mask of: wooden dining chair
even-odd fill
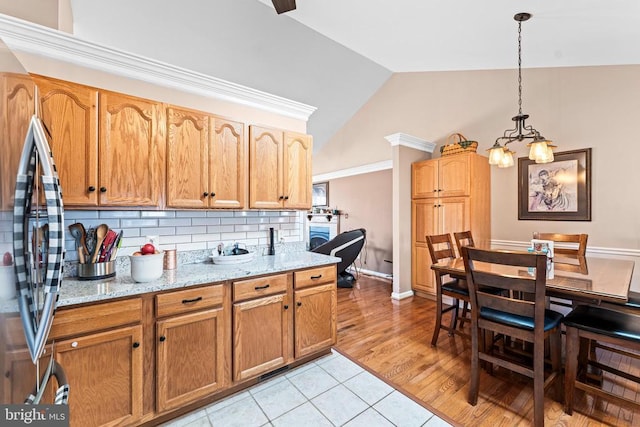
[[[440,329],[448,330],[448,335],[452,336],[456,333],[463,336],[468,336],[462,332],[465,319],[459,315],[459,305],[461,300],[466,307],[469,302],[469,292],[465,282],[458,279],[449,277],[449,280],[444,280],[446,274],[436,272],[435,276],[436,288],[436,314],[435,325],[431,343],[435,347],[439,336]],[[437,235],[427,235],[426,239],[432,263],[437,263],[442,260],[455,258],[455,254],[452,240],[449,233]],[[443,294],[453,299],[453,304],[445,309],[443,301]],[[448,312],[452,312],[449,326],[443,324],[442,319],[443,315]],[[460,319],[460,330],[457,329],[457,323]]]
[[[554,254],[559,254],[579,256],[584,257],[586,253],[588,237],[588,234],[572,234],[550,233],[533,232],[533,239],[550,240],[555,243],[572,244],[571,247],[554,247]]]
[[[604,399],[622,407],[635,411],[640,411],[640,404],[628,397],[624,390],[617,387],[598,387],[587,380],[587,366],[590,365],[616,376],[640,384],[640,377],[630,370],[622,371],[612,367],[608,364],[597,360],[596,353],[589,350],[594,342],[599,343],[601,348],[605,348],[619,355],[637,359],[640,357],[640,316],[627,312],[592,306],[580,305],[563,319],[566,330],[565,402],[565,412],[571,416],[573,410],[574,392],[576,388],[580,389],[589,394]]]
[[[533,379],[534,426],[544,426],[544,390],[557,379],[561,377],[561,333],[560,326],[563,315],[545,308],[546,262],[546,255],[517,252],[483,250],[464,246],[462,252],[471,301],[471,330],[472,342],[471,377],[468,401],[471,405],[477,405],[479,391],[480,365],[483,361],[487,372],[492,373],[493,365],[497,365]],[[508,354],[506,348],[496,352],[494,345],[496,334],[522,340],[532,344],[533,361],[526,359],[520,359]],[[548,337],[550,342],[551,364],[551,371],[545,379],[545,342]],[[507,265],[522,268],[523,274],[502,274],[499,267]],[[506,292],[499,295],[483,292],[483,286],[501,289]],[[517,299],[510,296],[514,294],[527,295],[532,298]],[[530,267],[535,268],[535,275],[531,276],[527,272]],[[476,263],[483,263],[481,269],[476,267]]]
[[[459,256],[461,257],[461,250],[462,246],[468,246],[475,247],[475,246],[472,234],[470,230],[466,230],[468,231],[456,232],[453,233],[456,244],[458,251]]]

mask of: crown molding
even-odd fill
[[[433,152],[436,146],[435,143],[426,141],[420,138],[410,135],[402,133],[397,133],[386,136],[385,138],[390,144],[392,146],[397,146],[399,145],[407,147],[412,148],[430,153],[434,153]]]
[[[139,80],[196,94],[206,96],[279,114],[296,119],[307,121],[316,108],[312,106],[257,90],[149,58],[122,51],[75,37],[69,34],[43,26],[6,15],[0,13],[0,37],[11,50],[33,54],[80,66],[107,72],[112,74]]]
[[[328,181],[334,179],[342,178],[357,175],[375,172],[394,168],[393,167],[392,159],[359,166],[321,174],[315,175],[311,178],[314,183]]]

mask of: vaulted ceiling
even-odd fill
[[[523,67],[551,67],[640,63],[640,3],[636,0],[537,0],[532,2],[459,0],[447,2],[431,0],[297,0],[297,10],[277,15],[270,0],[109,0],[71,0],[75,36],[149,57],[318,107],[307,125],[318,150],[365,103],[394,72],[407,72],[515,68],[517,64],[517,27],[512,15],[525,11],[533,14],[533,18],[523,24]]]

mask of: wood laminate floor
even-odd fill
[[[458,336],[450,337],[442,330],[436,348],[430,345],[434,322],[435,301],[418,297],[397,301],[391,300],[391,285],[389,281],[361,275],[354,288],[338,288],[338,341],[336,349],[361,364],[395,387],[409,394],[437,415],[455,425],[470,426],[527,426],[531,424],[533,409],[532,382],[527,378],[499,369],[491,376],[483,372],[480,379],[480,393],[477,406],[467,404],[470,372],[470,341]],[[640,413],[627,410],[576,391],[577,396],[572,417],[565,414],[561,403],[548,393],[545,400],[545,425],[550,426],[640,426]],[[640,374],[640,364],[637,360],[597,349],[599,360],[625,371]],[[603,387],[623,392],[625,396],[640,402],[640,388],[632,382],[605,376]]]

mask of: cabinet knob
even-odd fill
[[[433,207],[436,208],[439,206],[436,204],[434,204]]]
[[[160,336],[159,339],[160,342],[164,342],[166,339],[166,337],[164,336]]]
[[[289,306],[288,305],[284,305],[284,309],[287,310]]]
[[[71,347],[73,348],[77,348],[78,347],[78,343],[79,342],[75,341],[71,343]]]
[[[299,307],[302,306],[302,302],[298,301],[300,302],[298,302],[295,304]]]
[[[437,189],[433,189],[433,191],[435,194],[438,190]]]
[[[89,186],[88,188],[88,192],[94,192],[96,190],[95,186]]]
[[[215,197],[216,193],[214,192],[213,191],[210,195],[211,198]]]
[[[107,190],[107,188],[103,186],[104,187],[100,187],[100,192],[105,193]]]
[[[279,200],[283,200],[284,198],[284,196],[280,196],[279,199]]]
[[[438,192],[444,191],[442,189],[438,189]]]
[[[141,345],[140,344],[139,342],[134,342],[132,346],[134,347],[132,348],[137,348]]]
[[[10,372],[9,370],[5,372],[5,376],[6,378],[10,378],[11,374],[11,370]]]
[[[203,195],[205,197],[206,197],[210,194],[208,192],[204,192]]]
[[[284,199],[284,200],[288,200],[289,198],[289,196],[285,196]]]

